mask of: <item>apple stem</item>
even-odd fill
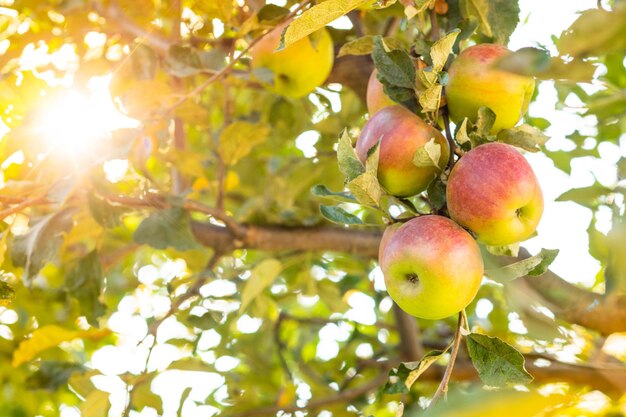
[[[448,385],[460,346],[463,333],[462,330],[465,320],[465,313],[463,309],[458,316],[458,321],[451,352],[449,362],[445,370],[442,380],[429,405],[429,408],[433,407],[442,396],[446,397],[448,389]]]
[[[457,152],[457,147],[456,143],[453,138],[450,128],[450,123],[447,105],[442,108],[442,114],[443,118],[446,137],[449,144],[450,150],[450,157],[448,163],[448,168],[451,168],[454,164],[454,156]],[[445,87],[444,89],[444,95],[445,93]]]

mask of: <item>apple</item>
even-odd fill
[[[520,119],[526,112],[534,90],[535,82],[532,77],[522,76],[494,68],[494,63],[501,58],[513,52],[503,46],[495,44],[480,44],[465,49],[452,63],[448,72],[448,83],[446,87],[446,95],[448,107],[452,121],[458,124],[466,117],[475,122],[479,107],[489,107],[497,117],[490,133],[495,134],[501,130],[514,127]]]
[[[377,78],[378,71],[374,69],[371,74],[368,82],[366,94],[366,103],[368,112],[371,116],[383,108],[389,106],[398,104],[395,102],[384,93],[383,85]]]
[[[446,165],[450,155],[449,146],[444,136],[436,129],[426,123],[416,115],[404,107],[397,105],[384,107],[372,117],[364,126],[357,140],[356,147],[356,154],[362,162],[366,162],[368,151],[380,141],[380,152],[378,170],[378,178],[380,183],[390,194],[401,197],[412,196],[426,189],[428,185]],[[429,142],[433,137],[442,150],[438,166],[418,167],[412,163],[413,156],[418,148]]]
[[[406,312],[416,317],[435,320],[448,317],[464,309],[476,296],[483,276],[484,266],[479,247],[471,235],[458,225],[446,217],[435,215],[427,215],[414,218],[385,234],[387,239],[379,256],[379,263],[383,273],[387,290],[392,299]]]
[[[289,21],[276,27],[256,44],[250,51],[253,69],[265,68],[271,70],[273,74],[273,85],[266,87],[271,91],[284,96],[295,98],[303,97],[324,83],[332,69],[334,60],[334,48],[332,38],[325,28],[319,30],[279,51],[275,51],[279,46],[282,31],[286,28]]]
[[[510,145],[495,142],[478,146],[467,153],[456,163],[449,177],[446,192],[448,210],[451,218],[461,225],[476,233],[478,240],[488,245],[496,246],[512,244],[529,238],[535,230],[543,214],[543,195],[538,181],[530,165],[517,149]]]

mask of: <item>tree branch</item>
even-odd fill
[[[416,319],[401,309],[398,305],[394,303],[393,310],[400,339],[400,344],[399,348],[402,361],[415,361],[424,356],[424,349],[420,339],[420,331]]]

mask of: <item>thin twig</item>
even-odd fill
[[[454,164],[454,157],[457,153],[457,146],[450,129],[450,123],[447,105],[442,108],[442,114],[444,122],[444,127],[446,136],[450,149],[450,155],[449,160],[447,165],[450,169]]]
[[[17,213],[26,208],[36,205],[49,202],[45,196],[41,196],[34,198],[25,200],[15,205],[4,210],[0,211],[0,221],[4,220],[4,219],[13,214]]]
[[[289,380],[293,381],[293,376],[288,365],[285,357],[283,351],[285,347],[280,336],[281,328],[282,321],[284,320],[284,316],[281,312],[274,326],[274,340],[276,344],[279,358],[281,365],[289,379]]]
[[[434,406],[443,394],[444,398],[447,395],[448,385],[460,346],[462,337],[462,331],[464,320],[463,315],[463,311],[460,311],[458,317],[458,321],[449,361],[440,384],[429,405],[429,409]]]

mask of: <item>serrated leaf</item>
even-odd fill
[[[378,79],[385,84],[389,84],[394,86],[406,88],[411,90],[415,88],[416,80],[416,71],[415,66],[409,55],[403,50],[395,49],[391,51],[380,36],[374,37],[374,48],[372,52],[372,57],[375,66],[378,72]]]
[[[65,276],[65,289],[69,295],[78,301],[80,313],[84,315],[89,323],[93,326],[98,327],[97,319],[105,313],[106,307],[100,300],[101,290],[104,277],[97,251],[93,251],[80,260],[77,266]]]
[[[478,111],[476,120],[475,127],[476,134],[482,137],[486,137],[490,135],[490,132],[496,119],[496,114],[492,110],[487,107],[480,107]]]
[[[334,192],[330,190],[324,185],[316,185],[311,188],[311,192],[314,196],[330,200],[336,202],[340,202],[356,203],[356,198],[348,192]]]
[[[66,208],[54,213],[50,214],[42,218],[35,223],[26,234],[14,238],[12,250],[12,259],[14,264],[24,268],[23,279],[27,282],[41,270],[45,264],[56,256],[57,252],[63,241],[63,234],[67,233],[73,226],[73,221],[72,217],[76,210],[75,208]]]
[[[420,167],[436,167],[440,170],[444,169],[443,168],[441,162],[441,145],[435,142],[435,138],[431,138],[428,142],[421,146],[415,151],[412,161],[413,165]]]
[[[486,36],[492,38],[495,42],[503,45],[507,44],[510,36],[513,32],[519,22],[519,15],[520,11],[518,1],[504,0],[466,0],[466,17],[476,17],[480,23],[479,30]]]
[[[446,203],[446,184],[443,183],[439,177],[436,178],[429,184],[427,190],[428,198],[431,204],[433,209],[438,210],[444,207]]]
[[[442,85],[438,84],[433,84],[422,92],[419,95],[418,101],[424,112],[434,112],[438,111],[441,99],[442,89]]]
[[[244,312],[250,303],[269,286],[273,283],[283,269],[283,265],[279,260],[272,258],[262,261],[252,269],[250,277],[246,282],[242,291],[241,304],[239,311],[240,313]]]
[[[346,184],[347,187],[358,201],[364,205],[369,205],[380,206],[380,200],[385,193],[378,182],[377,173],[380,151],[380,142],[378,142],[368,153],[365,172]]]
[[[432,60],[432,72],[440,72],[443,68],[451,52],[457,37],[460,33],[460,29],[455,29],[450,32],[440,39],[433,44],[430,51],[430,55]]]
[[[567,191],[560,195],[555,201],[559,202],[564,201],[572,201],[589,208],[596,208],[599,204],[599,200],[612,192],[613,190],[598,183],[591,186],[573,189]]]
[[[146,244],[157,249],[165,249],[168,247],[183,251],[193,249],[200,247],[195,240],[190,228],[190,219],[188,214],[183,208],[176,207],[153,212],[148,218],[144,219],[134,232],[133,237],[134,241],[140,244]]]
[[[524,358],[522,354],[513,347],[496,337],[491,337],[476,333],[470,333],[466,338],[469,356],[483,383],[490,386],[499,387],[504,387],[517,384],[526,384],[531,382],[533,378],[524,367]]]
[[[525,276],[538,276],[546,272],[551,263],[554,261],[559,252],[559,249],[542,249],[538,254],[514,263],[495,269],[486,270],[485,275],[490,278],[500,282],[506,282]]]
[[[457,126],[455,133],[455,138],[456,142],[460,145],[463,145],[467,143],[470,143],[470,138],[468,134],[467,129],[468,119],[464,118],[462,122]]]
[[[509,144],[531,152],[539,152],[541,148],[549,139],[542,131],[532,126],[523,123],[522,125],[508,129],[504,129],[499,132],[497,136],[497,141]]]
[[[363,224],[362,220],[356,216],[337,206],[329,206],[321,205],[320,210],[321,214],[328,220],[332,222],[344,225],[357,224]]]
[[[223,129],[219,138],[219,142],[218,151],[224,163],[228,165],[233,165],[249,154],[254,147],[264,142],[267,138],[270,132],[270,128],[266,125],[262,124],[257,124],[244,121],[235,121]]]
[[[444,351],[438,350],[434,350],[425,354],[423,358],[414,366],[406,364],[410,371],[405,380],[405,384],[409,390],[418,378],[446,352]]]
[[[365,172],[365,168],[359,159],[352,145],[352,140],[345,129],[340,136],[337,148],[337,154],[339,169],[346,178],[348,182]]]
[[[375,36],[371,35],[363,36],[343,44],[338,53],[337,58],[349,55],[367,55],[373,52],[374,46],[374,40]],[[391,49],[404,49],[405,47],[404,43],[400,40],[394,37],[384,37],[383,40],[385,44]]]
[[[293,21],[289,25],[281,35],[281,40],[279,49],[283,49],[318,30],[322,28],[336,19],[346,14],[357,7],[368,2],[370,0],[328,0],[309,8]]]
[[[94,390],[87,396],[80,406],[81,417],[107,417],[109,412],[110,406],[109,397],[109,393],[104,391]]]

